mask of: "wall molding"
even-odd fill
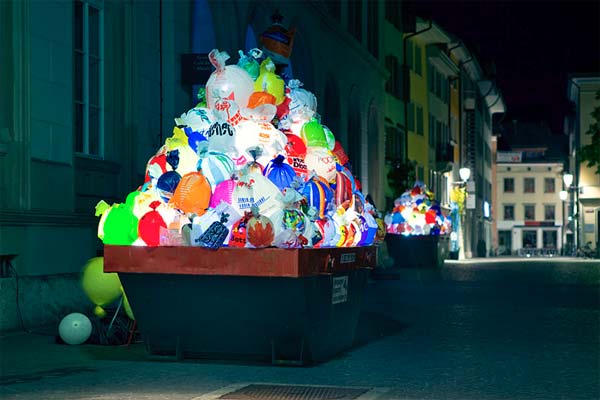
[[[7,227],[38,226],[74,227],[95,228],[98,222],[98,218],[89,214],[67,213],[58,211],[54,212],[48,211],[40,211],[32,210],[26,211],[0,210],[0,225]]]

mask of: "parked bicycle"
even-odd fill
[[[586,245],[578,249],[577,250],[576,256],[579,257],[587,259],[588,258],[595,258],[596,254],[596,250],[592,248],[591,244],[593,243],[590,241],[586,243]]]

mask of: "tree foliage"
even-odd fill
[[[392,168],[387,175],[389,186],[393,191],[395,195],[400,195],[405,191],[413,187],[416,176],[416,169],[417,162],[409,160],[405,162],[402,160],[394,160],[392,164]]]
[[[463,186],[455,186],[452,190],[450,194],[450,198],[451,202],[456,203],[458,207],[459,213],[460,214],[464,213],[463,212],[467,196],[467,192],[465,187]]]
[[[600,175],[600,105],[596,106],[591,114],[593,120],[585,134],[587,135],[591,135],[591,143],[581,147],[580,152],[581,162],[587,162],[587,167],[596,167],[595,173]],[[596,100],[600,100],[600,90],[598,90],[595,95]]]

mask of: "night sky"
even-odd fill
[[[482,67],[493,76],[502,92],[507,108],[506,120],[546,122],[556,134],[562,133],[563,117],[568,109],[566,97],[566,82],[570,73],[599,73],[600,49],[600,2],[590,1],[440,1],[415,0],[410,6],[418,16],[426,19],[431,17],[446,31],[459,37],[477,57]]]

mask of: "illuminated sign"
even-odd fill
[[[518,163],[522,162],[522,152],[498,152],[497,155],[497,160],[495,160],[499,163]]]
[[[491,215],[490,209],[490,205],[488,201],[484,201],[483,204],[483,214],[484,218],[490,218],[490,213]]]

